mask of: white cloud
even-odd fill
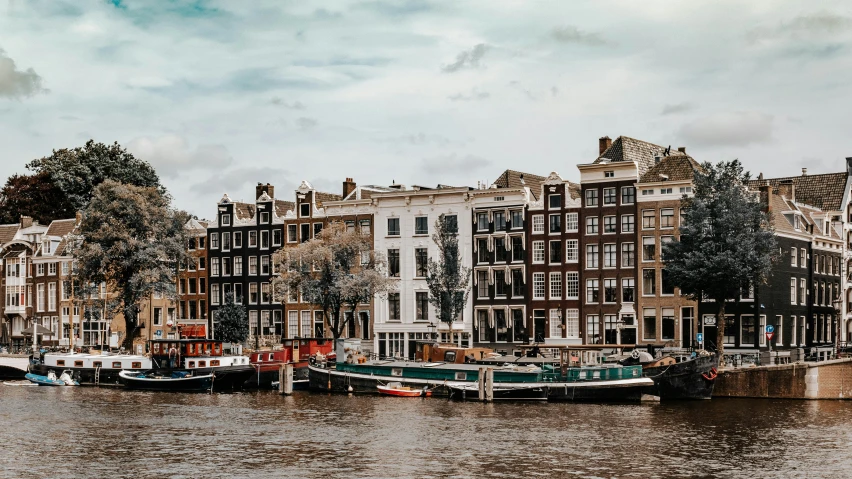
[[[201,145],[194,149],[190,148],[188,141],[184,137],[174,134],[168,134],[157,138],[145,137],[140,137],[133,140],[127,145],[127,149],[137,157],[151,163],[157,170],[159,174],[166,176],[175,176],[181,173],[201,169],[220,169],[231,165],[233,159],[226,148],[220,144],[209,144]]]
[[[25,97],[29,97],[46,91],[42,86],[42,78],[31,68],[24,70],[19,70],[14,60],[8,56],[1,48],[0,51],[0,98],[5,97],[19,99]]]
[[[679,132],[681,138],[688,144],[713,147],[720,146],[736,146],[743,147],[758,143],[765,143],[771,141],[773,126],[773,116],[755,112],[733,112],[731,113],[719,113],[696,120],[683,126]]]

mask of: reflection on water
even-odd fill
[[[286,398],[273,393],[192,395],[86,388],[0,387],[0,477],[132,477],[187,478],[264,477],[513,477],[666,478],[673,477],[852,478],[852,402],[826,401],[720,400],[649,405],[615,405],[502,403],[490,404],[450,402],[442,399],[417,399],[299,394]]]

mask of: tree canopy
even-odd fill
[[[452,332],[452,325],[463,313],[469,296],[470,268],[464,266],[458,243],[458,227],[455,217],[447,217],[441,214],[435,224],[435,231],[431,237],[437,246],[438,260],[430,257],[426,279],[429,290],[429,301],[436,309],[440,322],[448,324],[448,330]]]
[[[331,222],[315,238],[295,246],[281,249],[275,254],[274,261],[277,266],[277,276],[273,282],[277,298],[287,298],[291,293],[300,292],[304,302],[315,304],[323,310],[333,337],[337,339],[341,337],[349,321],[354,319],[357,305],[369,303],[375,295],[388,292],[395,287],[395,282],[386,275],[385,259],[372,250],[372,238],[348,227],[342,222]],[[352,313],[349,317],[341,313],[348,310]]]
[[[6,183],[0,191],[0,223],[8,224],[20,221],[20,216],[29,216],[43,225],[55,219],[66,218],[73,218],[76,212],[61,189],[51,180],[49,174],[45,172],[40,172],[32,175],[14,175],[8,178]]]
[[[717,303],[717,350],[722,361],[725,320],[725,302],[737,299],[741,290],[764,282],[771,271],[774,253],[777,248],[770,215],[764,209],[759,193],[746,188],[749,177],[738,160],[716,164],[704,163],[701,170],[695,172],[693,196],[682,198],[683,217],[679,238],[663,246],[662,254],[669,280],[691,299],[700,300],[705,297]]]
[[[157,187],[142,187],[122,184],[112,180],[106,180],[96,187],[92,199],[84,213],[79,232],[80,239],[72,251],[77,263],[79,280],[96,284],[106,282],[109,290],[116,292],[116,312],[123,313],[126,327],[125,346],[129,348],[139,332],[138,316],[140,301],[155,293],[177,300],[176,279],[178,264],[190,258],[186,248],[186,232],[184,225],[190,216],[186,213],[172,209],[168,200]]]
[[[216,310],[215,315],[216,324],[214,331],[215,339],[225,342],[232,343],[242,343],[248,336],[249,332],[249,328],[246,309],[243,305],[235,303],[233,294],[227,294],[224,300],[224,304]]]

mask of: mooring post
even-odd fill
[[[494,398],[493,394],[494,368],[487,368],[486,374],[485,389],[485,402],[493,402]]]
[[[284,364],[280,364],[279,367],[279,379],[278,390],[280,394],[284,394],[285,388],[285,369],[286,365]]]
[[[291,395],[293,392],[293,379],[294,381],[293,365],[292,363],[288,363],[282,366],[281,371],[282,376],[280,380],[280,389],[283,394],[287,395]]]
[[[478,397],[479,401],[485,401],[485,389],[486,375],[485,368],[480,367],[478,373]]]

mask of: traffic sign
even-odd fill
[[[774,336],[774,333],[772,332],[766,332],[766,337],[768,341],[771,341]]]
[[[774,333],[774,326],[770,324],[765,327],[765,332],[768,334]]]
[[[697,342],[702,343],[703,343],[703,333],[698,333],[697,332],[696,337]]]

